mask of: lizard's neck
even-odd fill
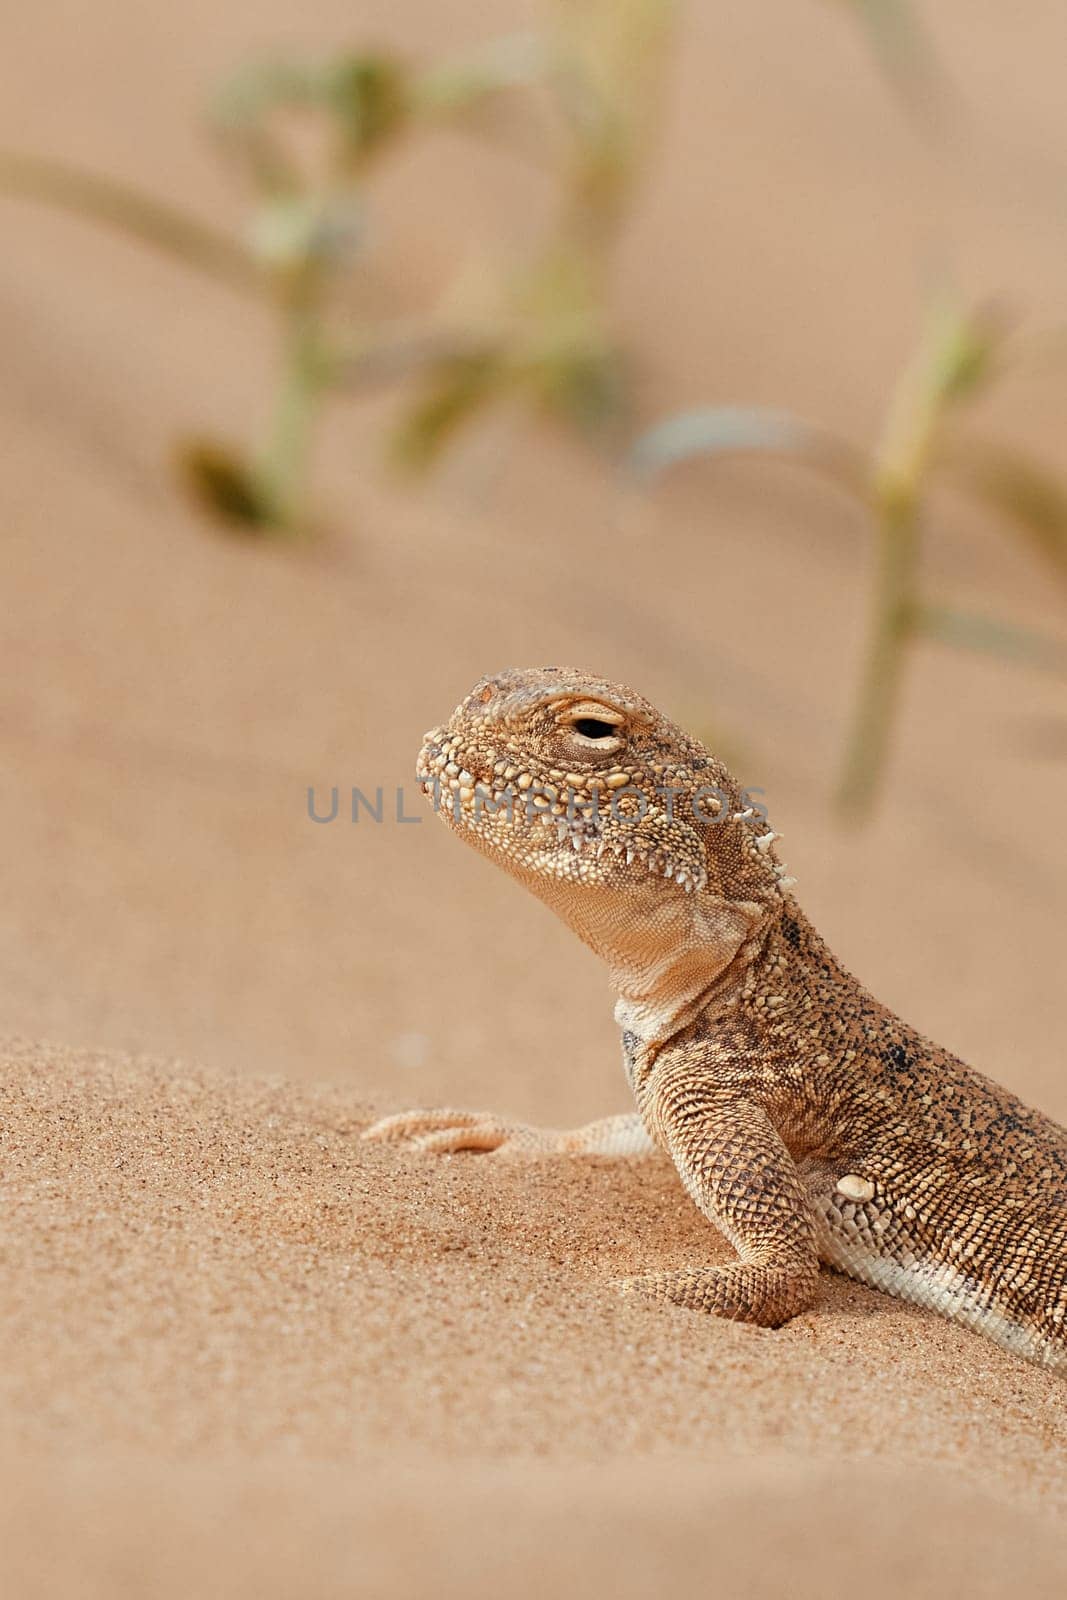
[[[751,902],[736,902],[701,896],[681,899],[669,909],[660,906],[646,917],[636,918],[612,938],[610,948],[600,945],[599,952],[607,961],[619,999],[614,1013],[619,1026],[645,1043],[659,1045],[678,1034],[702,1014],[729,1007],[741,993],[754,963],[758,961],[777,919],[777,911]]]
[[[772,912],[754,905],[719,902],[720,914],[704,922],[707,938],[676,946],[655,965],[612,967],[612,976],[620,996],[614,1014],[620,1027],[648,1045],[661,1046],[700,1018],[721,1025],[741,1005],[758,1014],[761,994],[771,1000],[774,1008],[763,1014],[785,1019],[796,1006],[832,1005],[838,985],[856,985],[793,901]]]
[[[523,880],[606,963],[619,998],[615,1015],[621,1026],[646,1044],[660,1046],[690,1025],[698,1016],[728,1010],[751,985],[753,970],[764,961],[784,906],[777,895],[772,903],[721,897],[708,890],[687,895],[651,876],[646,881],[576,893],[572,883],[529,873]]]

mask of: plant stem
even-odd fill
[[[234,289],[263,291],[266,279],[247,250],[239,242],[182,211],[122,183],[53,160],[0,150],[0,191],[41,202],[131,234],[141,242]]]
[[[871,631],[837,793],[839,810],[856,821],[869,816],[884,772],[907,649],[921,627],[922,611],[919,587],[920,511],[923,491],[946,415],[984,379],[993,347],[980,321],[951,302],[933,302],[917,352],[900,377],[892,395],[871,485],[878,526],[879,551]]]
[[[917,501],[914,494],[884,494],[879,503],[879,555],[870,634],[837,794],[839,810],[855,821],[868,817],[884,772],[908,645],[914,636],[919,614],[918,581],[919,530]]]
[[[303,527],[306,513],[306,496],[315,426],[331,379],[323,359],[321,332],[316,313],[302,306],[291,311],[284,352],[284,371],[269,427],[266,447],[260,452],[255,477],[269,527],[284,533],[295,533]]]

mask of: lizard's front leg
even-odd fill
[[[442,1109],[409,1111],[382,1118],[363,1131],[364,1140],[404,1143],[418,1150],[442,1153],[474,1151],[527,1156],[563,1154],[624,1156],[649,1154],[654,1147],[640,1114],[634,1113],[608,1117],[572,1130],[543,1129],[507,1120],[492,1113],[469,1112]]]
[[[762,1105],[688,1074],[667,1073],[657,1084],[655,1070],[645,1089],[651,1124],[661,1135],[692,1200],[738,1251],[739,1262],[722,1267],[682,1269],[623,1279],[620,1287],[735,1320],[776,1327],[813,1304],[819,1269],[815,1229],[808,1198],[794,1162]]]

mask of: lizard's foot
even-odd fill
[[[491,1113],[439,1109],[409,1111],[388,1116],[377,1121],[364,1130],[362,1137],[368,1141],[401,1143],[415,1150],[436,1153],[451,1153],[463,1151],[512,1155],[534,1155],[559,1152],[562,1136],[557,1130],[540,1129],[520,1123],[509,1123]]]
[[[718,1268],[678,1270],[614,1279],[617,1288],[626,1295],[639,1294],[655,1299],[667,1300],[687,1309],[703,1311],[730,1320],[752,1323],[766,1327],[776,1327],[808,1308],[814,1300],[817,1274],[793,1268],[737,1263]]]

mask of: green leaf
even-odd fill
[[[316,110],[332,119],[340,135],[342,161],[349,167],[360,164],[386,144],[405,125],[410,108],[409,69],[400,59],[383,53],[343,54],[323,61],[307,63],[263,62],[244,67],[226,83],[214,102],[214,119],[221,130],[240,137],[254,166],[265,179],[275,178],[274,187],[287,176],[285,159],[266,129],[275,111],[298,108]]]
[[[943,404],[955,404],[974,395],[993,375],[1006,330],[1002,312],[994,305],[983,305],[971,310],[961,309],[949,301],[933,306],[928,327],[930,337],[929,360],[929,380],[933,394]]]
[[[461,427],[502,393],[512,374],[496,350],[484,350],[450,358],[436,364],[428,373],[423,392],[394,436],[392,452],[399,465],[414,471],[423,471],[435,463]]]
[[[532,388],[535,395],[552,415],[586,430],[595,431],[619,419],[624,410],[627,390],[625,367],[618,352],[598,344],[589,345],[580,342],[549,354],[520,375]]]
[[[943,436],[946,420],[954,409],[974,396],[995,375],[1005,333],[1004,319],[992,304],[968,309],[953,294],[940,291],[928,303],[918,346],[894,388],[879,450],[874,486],[876,500],[888,514],[911,514],[923,487],[935,452]]]
[[[1025,545],[1054,571],[1059,580],[1067,582],[1067,484],[1058,475],[1026,455],[1001,447],[978,443],[954,448],[945,461],[969,492],[1000,515]]]
[[[384,55],[345,56],[331,64],[326,75],[327,102],[340,121],[347,156],[350,161],[361,162],[384,146],[405,125],[410,107],[407,70],[396,60]]]
[[[194,438],[181,443],[177,452],[177,471],[196,501],[216,519],[235,531],[247,534],[264,533],[275,528],[272,509],[254,471],[237,454],[213,440]]]
[[[845,441],[806,424],[787,413],[768,409],[723,406],[699,409],[670,417],[644,433],[631,450],[630,464],[637,478],[647,482],[669,468],[697,458],[752,453],[793,456],[818,469],[828,472],[852,494],[866,499],[867,465],[863,456]]]
[[[917,630],[932,639],[951,646],[1060,672],[1067,671],[1067,643],[1024,626],[985,616],[934,605],[922,605],[916,614],[915,623]]]

